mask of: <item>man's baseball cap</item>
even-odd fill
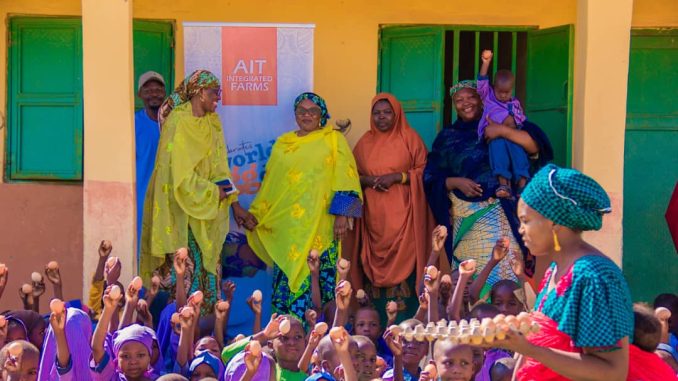
[[[160,82],[164,87],[165,85],[165,81],[162,75],[154,71],[148,71],[144,73],[139,77],[138,86],[138,90],[140,90],[148,81],[153,80]]]

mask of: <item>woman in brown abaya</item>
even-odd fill
[[[423,141],[416,131],[409,126],[400,102],[391,94],[381,92],[372,99],[370,129],[357,143],[354,152],[364,196],[363,218],[358,220],[352,235],[347,241],[348,252],[352,254],[352,265],[351,280],[355,288],[364,288],[379,309],[388,300],[398,300],[402,310],[405,299],[416,298],[415,284],[419,286],[431,249],[431,235],[434,223],[424,192],[422,176],[426,162],[427,150]],[[407,304],[416,307],[416,302]]]

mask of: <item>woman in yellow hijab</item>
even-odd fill
[[[278,313],[295,315],[303,319],[306,309],[320,310],[325,303],[333,299],[336,275],[336,261],[340,254],[339,243],[348,229],[348,219],[361,217],[362,197],[355,161],[344,136],[327,124],[329,116],[324,100],[314,93],[302,93],[295,101],[294,108],[298,130],[282,134],[274,144],[261,188],[249,209],[259,222],[255,229],[247,233],[248,243],[257,255],[273,269],[273,310]],[[320,306],[313,302],[311,295],[311,277],[307,262],[309,251],[315,248],[320,253],[318,277],[321,293]]]
[[[233,208],[236,221],[251,229],[256,225],[256,220],[237,203],[237,190],[232,186],[225,185],[231,178],[221,124],[216,111],[221,92],[218,78],[208,71],[198,70],[185,79],[162,105],[159,111],[159,119],[162,127],[155,168],[148,187],[144,206],[141,253],[141,275],[147,282],[154,273],[161,277],[161,284],[172,293],[175,289],[176,277],[171,253],[182,247],[187,247],[189,251],[185,289],[189,294],[197,290],[203,290],[204,298],[201,315],[212,313],[220,288],[220,255],[229,227],[229,207]]]

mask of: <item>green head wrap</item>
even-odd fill
[[[549,164],[540,170],[529,183],[522,194],[522,200],[529,206],[545,217],[557,224],[576,230],[599,230],[602,226],[602,215],[611,212],[610,200],[604,189],[593,179],[574,169],[561,168],[553,164]]]
[[[449,91],[450,92],[450,96],[452,96],[461,89],[468,88],[475,90],[477,89],[477,81],[475,80],[461,80],[452,86]]]

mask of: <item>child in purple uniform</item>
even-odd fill
[[[508,70],[498,70],[495,74],[493,86],[489,85],[488,70],[493,54],[491,50],[484,50],[481,57],[482,63],[478,79],[477,90],[483,102],[483,114],[478,127],[479,140],[483,138],[485,130],[489,123],[488,119],[511,128],[521,128],[523,123],[526,119],[519,100],[512,96],[515,80],[513,74]],[[498,178],[499,185],[495,193],[498,198],[509,198],[513,196],[511,188],[511,181],[515,182],[519,194],[525,186],[529,177],[529,164],[528,155],[521,146],[503,138],[496,138],[488,143],[491,167],[494,175]]]

